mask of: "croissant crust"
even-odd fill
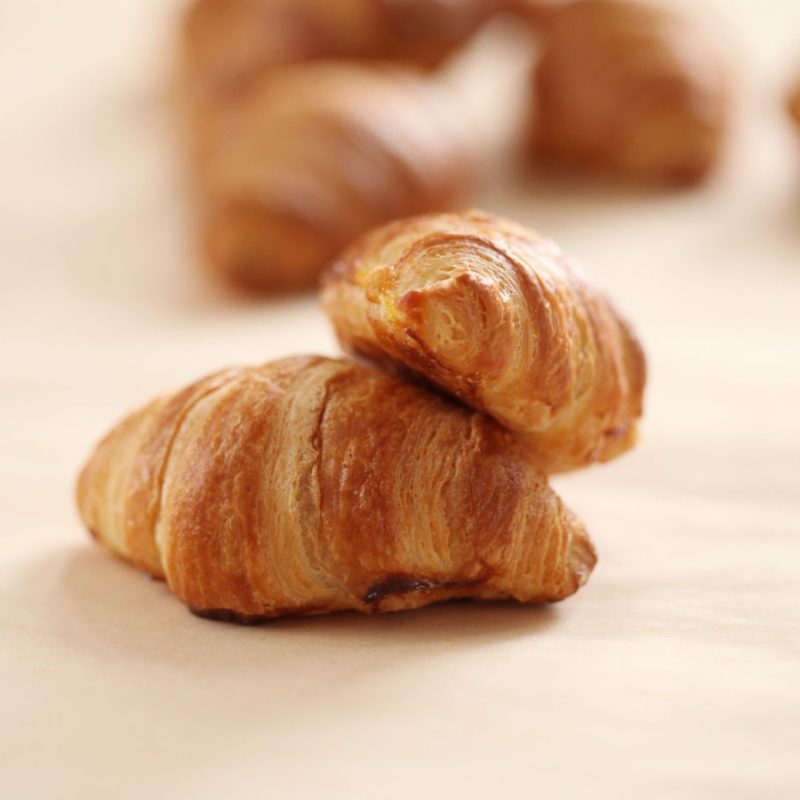
[[[102,441],[81,474],[78,486],[79,510],[86,525],[107,548],[145,571],[165,579],[177,597],[201,615],[247,622],[288,614],[313,614],[345,609],[367,612],[401,610],[455,597],[530,601],[559,600],[573,593],[587,578],[596,558],[582,525],[551,490],[526,450],[495,423],[428,391],[357,363],[316,357],[299,357],[215,374],[175,394],[157,399],[125,420]]]
[[[417,376],[491,416],[533,445],[542,468],[551,473],[613,458],[634,444],[645,380],[645,357],[631,328],[610,302],[553,242],[510,221],[479,212],[426,216],[398,221],[365,236],[348,249],[323,278],[323,303],[343,347],[349,352]]]

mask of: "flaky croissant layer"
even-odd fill
[[[252,368],[232,369],[210,376],[180,392],[159,398],[127,418],[102,441],[79,477],[78,504],[84,523],[106,547],[141,569],[165,579],[178,598],[200,614],[247,622],[288,614],[311,614],[346,609],[368,612],[413,608],[453,597],[555,601],[572,594],[585,582],[596,560],[584,528],[549,487],[527,450],[496,424],[433,393],[363,365],[318,357],[295,357]]]
[[[553,242],[510,221],[477,211],[458,214],[439,214],[398,221],[362,237],[341,256],[324,278],[323,303],[344,349],[383,365],[414,373],[523,436],[546,472],[562,471],[613,458],[633,445],[641,409],[646,370],[643,352],[631,328],[608,299]]]

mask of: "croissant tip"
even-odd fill
[[[576,582],[575,591],[584,585],[588,580],[597,562],[597,555],[593,544],[587,533],[581,529],[572,538],[569,554],[569,562],[570,570]]]

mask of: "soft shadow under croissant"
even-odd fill
[[[406,610],[453,597],[555,602],[573,593],[586,581],[596,558],[582,525],[551,490],[526,449],[492,421],[431,392],[354,362],[316,357],[299,357],[215,374],[174,395],[161,397],[126,419],[105,438],[83,470],[78,487],[79,510],[86,525],[106,547],[143,570],[165,579],[179,599],[202,615],[248,622],[289,614],[315,614],[346,609],[368,612]]]
[[[398,221],[365,236],[348,248],[323,279],[323,303],[344,349],[387,366],[411,372],[491,416],[527,440],[545,472],[563,471],[612,458],[634,445],[646,371],[644,354],[631,328],[609,300],[553,242],[510,221],[475,211],[466,213],[432,215]]]

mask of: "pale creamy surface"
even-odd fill
[[[533,175],[488,180],[473,202],[541,229],[582,260],[637,324],[650,358],[651,376],[641,446],[620,461],[556,480],[557,488],[593,532],[601,560],[587,587],[555,608],[453,605],[393,616],[340,615],[247,629],[195,619],[164,588],[101,552],[82,531],[73,506],[73,480],[92,444],[115,420],[151,397],[225,365],[257,362],[294,352],[335,352],[332,336],[314,298],[277,303],[240,300],[199,272],[189,247],[176,160],[164,119],[163,58],[174,6],[162,0],[7,4],[0,11],[0,71],[4,109],[0,133],[0,340],[3,358],[0,394],[0,795],[10,798],[328,798],[505,797],[792,798],[800,796],[800,241],[800,149],[780,106],[797,60],[800,5],[790,0],[715,2],[739,48],[743,96],[735,141],[717,179],[700,191],[672,194],[634,192]],[[464,67],[474,81],[450,81],[488,140],[500,139],[491,126],[509,115],[488,113],[476,96],[512,97],[496,78],[522,72],[498,29]]]

